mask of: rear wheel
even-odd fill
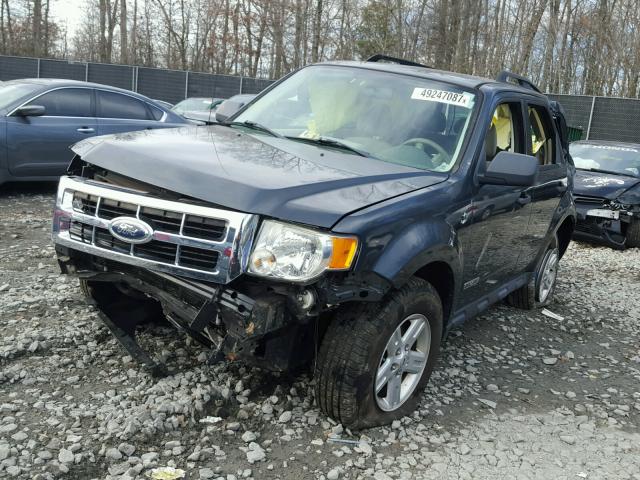
[[[531,281],[526,285],[511,293],[507,298],[507,302],[512,306],[523,309],[533,309],[543,307],[550,303],[554,293],[557,279],[560,256],[557,239],[555,236],[545,251],[545,252],[537,266],[535,273]]]
[[[440,299],[434,288],[424,280],[413,278],[401,289],[391,294],[387,300],[377,304],[360,304],[347,306],[330,325],[323,340],[318,357],[316,369],[316,399],[321,409],[330,417],[351,428],[362,428],[386,424],[413,412],[418,404],[420,391],[426,386],[438,356],[442,334],[442,307]]]
[[[632,248],[640,248],[640,221],[636,219],[633,219],[627,228],[626,235],[626,246]]]

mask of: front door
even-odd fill
[[[458,234],[463,251],[463,288],[465,297],[469,300],[474,300],[490,292],[514,277],[518,272],[518,262],[531,211],[531,200],[526,191],[526,187],[518,187],[502,185],[478,185],[462,219]],[[503,102],[496,106],[486,136],[483,158],[478,159],[480,172],[485,171],[486,167],[501,150],[524,154],[526,146],[521,102]]]
[[[14,176],[55,176],[64,174],[73,154],[69,147],[78,141],[97,134],[96,119],[92,115],[93,94],[91,89],[81,88],[62,88],[50,91],[30,101],[28,105],[40,105],[45,107],[45,115],[32,117],[12,116],[7,118],[7,158],[10,171]]]

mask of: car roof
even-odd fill
[[[435,69],[428,67],[413,66],[382,62],[334,61],[329,62],[323,62],[315,65],[325,65],[346,66],[393,73],[399,73],[428,79],[456,84],[464,88],[475,89],[486,86],[493,90],[507,91],[511,91],[538,96],[546,98],[546,96],[531,89],[522,87],[513,83],[499,81],[484,77],[465,74]]]
[[[600,145],[613,146],[627,148],[635,148],[640,149],[640,143],[627,142],[619,141],[595,140],[582,140],[578,141],[572,142],[572,145],[576,144],[581,145]]]
[[[103,84],[74,80],[51,78],[25,78],[23,79],[17,79],[4,82],[3,85],[14,84],[25,84],[23,83],[38,85],[45,87],[75,87],[73,86],[97,88],[122,93],[138,97],[138,98],[153,102],[155,101],[139,93],[124,89]]]

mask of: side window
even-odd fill
[[[159,121],[161,120],[164,115],[163,111],[151,105],[148,105],[148,107],[154,120]]]
[[[92,117],[92,112],[91,103],[92,89],[66,88],[51,91],[33,100],[29,105],[40,105],[45,107],[45,115],[50,116],[85,117]]]
[[[519,103],[515,102],[513,103],[504,103],[497,106],[492,116],[491,123],[485,141],[485,145],[486,161],[490,162],[499,152],[504,151],[519,153],[524,153],[523,142],[523,134],[521,108]]]
[[[97,116],[101,118],[116,118],[125,119],[146,120],[151,119],[145,103],[126,95],[98,90],[97,95],[98,102],[97,107]]]
[[[551,125],[551,121],[548,111],[542,107],[535,105],[528,105],[529,131],[531,139],[531,151],[527,153],[537,158],[540,165],[549,165],[554,163],[554,131]]]

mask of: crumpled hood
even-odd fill
[[[224,126],[204,126],[157,130],[150,130],[90,138],[76,144],[72,148],[84,161],[131,178],[181,194],[232,209],[328,228],[349,213],[378,202],[444,181],[447,174],[427,172],[304,143],[262,135],[247,134]]]
[[[640,183],[640,179],[628,176],[602,173],[577,169],[574,178],[574,194],[578,195],[598,197],[614,200],[627,190],[632,187]]]

